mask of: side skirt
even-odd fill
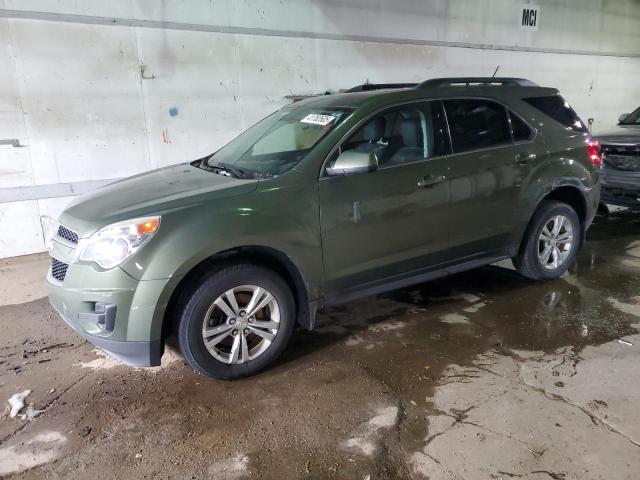
[[[327,295],[322,303],[322,307],[340,304],[366,297],[371,296],[433,280],[494,263],[500,261],[511,258],[513,255],[503,252],[499,254],[477,258],[437,268],[423,269],[405,275],[393,277],[363,285],[335,294]]]

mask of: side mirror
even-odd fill
[[[378,161],[374,152],[362,152],[354,150],[348,150],[340,154],[332,167],[327,167],[326,172],[328,176],[336,176],[360,173],[363,173],[375,171],[378,167]]]
[[[618,118],[619,123],[623,122],[629,115],[629,113],[622,113]]]

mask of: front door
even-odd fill
[[[445,261],[448,244],[447,222],[449,201],[448,172],[448,160],[444,156],[450,149],[441,102],[420,102],[394,107],[374,117],[342,144],[328,165],[333,166],[340,154],[349,151],[371,152],[378,159],[378,168],[371,172],[321,177],[319,184],[321,224],[325,275],[325,290],[330,295],[394,280]]]

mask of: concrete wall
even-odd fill
[[[0,258],[44,250],[40,215],[57,215],[72,196],[111,180],[165,165],[193,159],[215,150],[263,116],[287,103],[285,95],[315,93],[370,82],[415,81],[446,75],[491,75],[498,64],[500,75],[525,77],[560,90],[584,119],[595,117],[595,130],[615,123],[617,116],[640,103],[640,0],[538,0],[541,9],[539,31],[522,31],[517,20],[523,3],[506,0],[341,0],[268,0],[264,1],[200,0],[0,0],[0,139],[18,139],[24,147],[0,146]]]

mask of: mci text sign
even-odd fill
[[[529,31],[537,31],[539,26],[540,18],[540,7],[536,5],[523,5],[520,9],[518,13],[518,23],[521,29]]]

